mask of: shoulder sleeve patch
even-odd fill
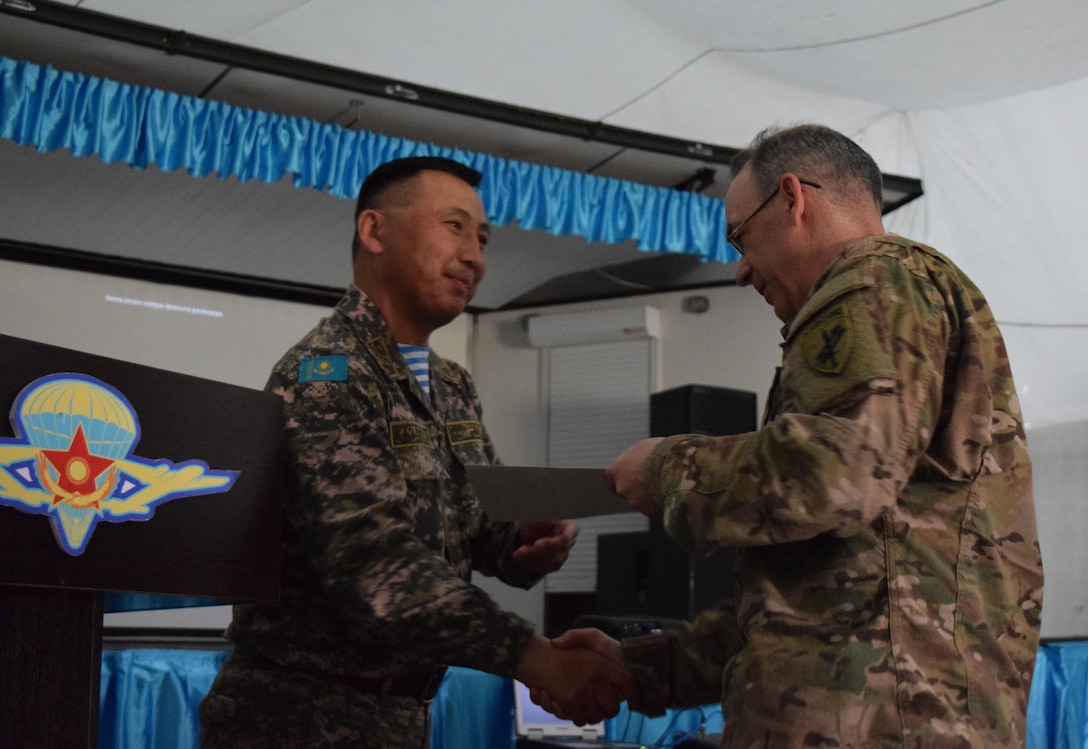
[[[842,305],[836,305],[806,327],[799,342],[806,362],[814,369],[825,374],[838,374],[842,373],[851,355],[854,343],[854,333],[852,320]]]
[[[346,381],[348,376],[348,357],[341,355],[332,355],[334,356],[316,357],[303,359],[300,363],[298,381],[301,383],[317,381]]]

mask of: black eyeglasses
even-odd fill
[[[745,219],[727,234],[726,240],[740,255],[744,256],[744,251],[740,243],[738,238],[741,232],[748,223],[775,198],[781,188],[776,187],[772,193]],[[800,183],[816,189],[820,189],[821,185],[807,180],[799,179]]]

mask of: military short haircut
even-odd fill
[[[763,131],[735,158],[730,169],[734,178],[746,164],[751,164],[754,179],[761,194],[770,194],[784,174],[793,173],[803,179],[814,181],[828,188],[837,187],[846,191],[871,196],[879,211],[883,204],[881,173],[872,157],[850,138],[828,127],[815,124],[805,124],[782,129],[768,129]]]
[[[358,217],[364,210],[381,207],[381,199],[390,189],[414,178],[424,171],[438,171],[453,175],[475,188],[480,184],[482,173],[462,163],[444,157],[423,156],[401,158],[381,164],[368,175],[359,189],[354,216],[357,224]],[[352,256],[356,255],[360,249],[357,231],[353,233]]]

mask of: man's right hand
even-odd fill
[[[569,641],[562,645],[538,635],[531,641],[519,663],[516,678],[529,687],[533,701],[552,713],[581,725],[598,722],[617,713],[621,702],[636,696],[635,681],[622,663],[622,657],[617,661],[588,646]]]
[[[646,464],[654,450],[663,438],[648,438],[638,442],[623,452],[605,470],[606,486],[614,493],[621,496],[631,508],[649,517],[660,515],[663,508],[654,500],[646,474]]]

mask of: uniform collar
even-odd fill
[[[347,319],[356,337],[367,349],[385,375],[391,379],[406,379],[410,373],[387,324],[377,307],[366,294],[352,283],[337,306],[337,311]],[[432,349],[429,358],[433,373],[444,381],[454,382],[460,379],[460,373],[454,364],[436,355]]]

